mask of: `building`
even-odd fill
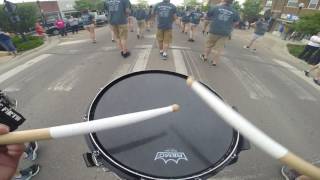
[[[67,17],[71,15],[75,16],[79,16],[80,12],[74,9],[75,1],[76,0],[59,0],[58,3],[60,9],[63,16],[66,17]]]
[[[305,15],[312,14],[318,12],[320,13],[320,0],[263,0],[264,11],[271,10],[271,15],[273,20],[271,26],[271,30],[277,30],[279,24],[289,24],[299,19],[300,16]]]
[[[46,23],[50,23],[54,22],[57,18],[61,18],[61,12],[59,8],[58,3],[57,1],[37,1],[37,3],[43,18]]]
[[[274,16],[279,17],[283,17],[287,15],[293,15],[298,17],[301,15],[311,14],[316,12],[320,12],[320,0],[263,0],[264,8],[269,8],[274,15]]]

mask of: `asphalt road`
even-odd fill
[[[292,66],[288,62],[273,54],[267,47],[272,46],[261,41],[258,45],[258,51],[253,53],[242,48],[250,36],[250,34],[235,30],[232,40],[227,45],[221,63],[216,67],[211,67],[199,60],[199,54],[202,50],[205,38],[200,33],[196,34],[196,43],[187,42],[187,36],[174,29],[174,41],[167,61],[160,60],[158,51],[156,47],[154,31],[147,32],[144,39],[137,40],[134,32],[129,34],[129,45],[132,55],[124,60],[116,48],[116,44],[111,42],[110,32],[107,26],[97,29],[97,44],[93,44],[89,41],[87,32],[83,31],[77,35],[70,35],[62,40],[57,46],[51,47],[9,63],[0,68],[0,87],[19,100],[18,110],[28,119],[21,129],[38,128],[82,121],[87,108],[92,100],[102,87],[115,78],[130,72],[149,69],[162,69],[191,75],[212,87],[230,104],[236,106],[242,114],[272,137],[296,153],[309,160],[316,160],[320,159],[319,151],[320,147],[319,117],[320,97],[319,89],[303,79],[303,74]],[[32,179],[60,180],[65,179],[71,180],[86,179],[116,179],[113,175],[98,168],[87,168],[81,155],[89,150],[83,137],[75,137],[51,141],[40,142],[39,157],[35,162],[41,164],[41,172]],[[242,152],[237,164],[228,167],[212,179],[282,179],[280,172],[281,165],[263,152],[253,146],[250,151]],[[29,165],[32,162],[22,162],[22,167]]]

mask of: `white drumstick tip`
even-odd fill
[[[172,111],[175,112],[179,111],[180,110],[180,106],[177,104],[173,104],[172,107]]]
[[[194,78],[191,76],[190,75],[187,79],[187,84],[190,88],[191,87],[194,81]]]

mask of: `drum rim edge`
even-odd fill
[[[87,115],[87,121],[90,121],[91,113],[90,113],[93,106],[96,106],[97,100],[101,96],[103,95],[105,91],[110,88],[115,84],[121,81],[130,77],[142,74],[155,73],[174,75],[182,78],[187,79],[188,76],[174,72],[170,71],[160,70],[143,70],[145,71],[140,71],[134,72],[115,78],[108,83],[100,89],[100,90],[94,98],[91,103],[88,110]],[[162,179],[158,178],[146,175],[147,174],[142,174],[131,169],[126,167],[120,163],[118,163],[116,159],[115,159],[111,156],[105,153],[103,149],[100,147],[99,142],[96,142],[95,133],[89,133],[89,138],[92,143],[94,143],[92,145],[99,150],[108,161],[112,163],[111,165],[115,168],[119,168],[123,169],[120,171],[125,171],[134,175],[137,176],[154,180]],[[233,151],[230,151],[229,155],[225,157],[225,159],[219,163],[219,164],[212,168],[208,167],[207,170],[200,171],[200,173],[199,174],[188,177],[183,178],[179,178],[179,179],[184,180],[192,179],[201,177],[211,173],[212,172],[217,169],[223,167],[223,165],[232,158],[233,154],[236,154],[238,148],[240,137],[240,133],[237,131],[233,129],[233,135],[235,138],[235,132],[237,135],[236,140],[235,142],[230,144],[230,146],[234,146],[232,150]],[[222,97],[214,91],[207,85],[203,83],[202,84],[209,89],[214,93],[221,99],[222,99]],[[166,179],[176,179],[174,178],[163,178]]]

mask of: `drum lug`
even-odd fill
[[[100,152],[98,151],[93,151],[92,154],[92,158],[94,162],[97,167],[99,167],[103,164],[99,161],[100,157]]]
[[[98,151],[94,151],[91,153],[87,153],[83,154],[83,157],[87,167],[98,167],[102,166],[102,163],[99,161],[100,157],[100,153]]]

